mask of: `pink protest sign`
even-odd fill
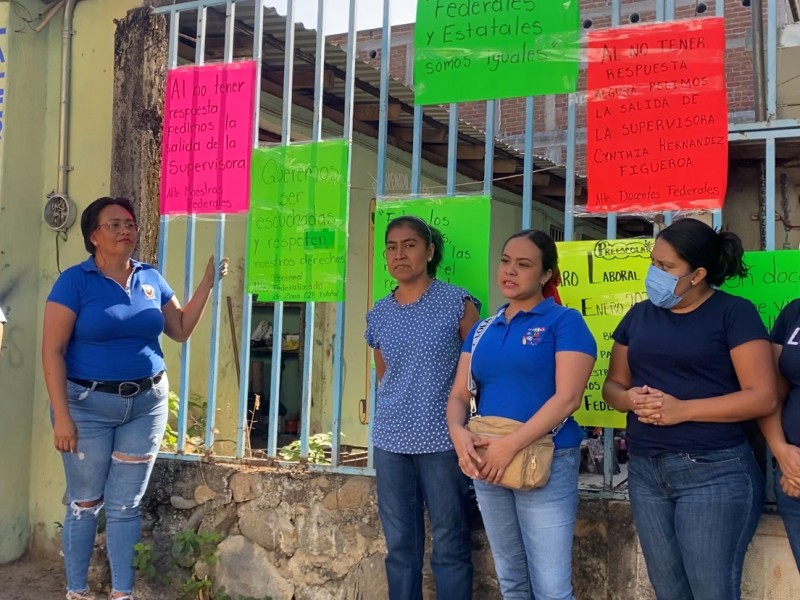
[[[163,132],[163,145],[161,175],[161,215],[191,214],[246,213],[249,207],[250,164],[253,142],[256,62],[252,61],[177,68],[168,71]]]

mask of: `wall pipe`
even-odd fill
[[[62,50],[61,83],[59,120],[58,171],[56,193],[67,196],[68,179],[66,174],[73,169],[68,163],[69,127],[71,84],[71,74],[73,23],[75,7],[80,0],[66,0],[64,11],[62,30]]]

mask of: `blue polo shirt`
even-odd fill
[[[497,317],[480,338],[472,360],[472,370],[479,392],[478,412],[483,416],[499,416],[526,422],[555,394],[555,353],[567,351],[581,352],[596,358],[596,343],[581,314],[576,310],[559,305],[551,298],[547,298],[529,311],[519,311],[508,323],[503,315],[506,306],[501,308]],[[579,425],[570,417],[554,439],[556,448],[578,447],[583,437]],[[471,353],[476,324],[463,343],[462,352]]]
[[[77,315],[65,357],[67,377],[100,381],[116,381],[142,379],[164,370],[165,365],[159,341],[165,322],[161,308],[173,297],[174,293],[159,272],[149,265],[135,261],[127,290],[114,280],[105,276],[98,270],[92,256],[85,261],[65,270],[56,281],[47,300],[67,307]]]

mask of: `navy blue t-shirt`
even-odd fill
[[[783,346],[779,360],[779,370],[789,383],[789,395],[784,402],[782,416],[782,423],[786,441],[790,444],[800,447],[800,298],[787,305],[780,313],[773,327],[772,336],[772,342]]]
[[[753,304],[749,301],[718,290],[708,300],[690,313],[677,313],[656,306],[648,300],[638,303],[626,314],[613,334],[613,339],[619,344],[628,347],[628,362],[634,387],[646,385],[663,391],[680,400],[711,398],[741,391],[730,353],[732,349],[749,341],[770,338]],[[706,452],[733,447],[745,441],[752,426],[752,421],[733,423],[688,422],[666,427],[641,423],[633,412],[627,414],[627,433],[631,452],[641,455],[654,455],[666,452]]]
[[[484,416],[498,416],[526,422],[555,394],[556,353],[564,351],[582,352],[596,358],[596,343],[581,314],[576,310],[557,305],[552,298],[547,298],[528,311],[519,311],[507,322],[503,314],[505,306],[479,339],[472,361],[472,372],[479,390],[478,413]],[[583,436],[577,424],[571,416],[554,438],[555,448],[574,447],[580,444]],[[473,339],[478,322],[464,340],[462,352],[471,353]]]

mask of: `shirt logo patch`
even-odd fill
[[[155,298],[155,292],[153,287],[147,284],[143,284],[142,287],[142,291],[143,291],[146,298],[150,300],[154,300]]]
[[[522,345],[537,345],[542,341],[542,336],[547,329],[544,327],[534,327],[528,329],[524,335],[522,339]]]

